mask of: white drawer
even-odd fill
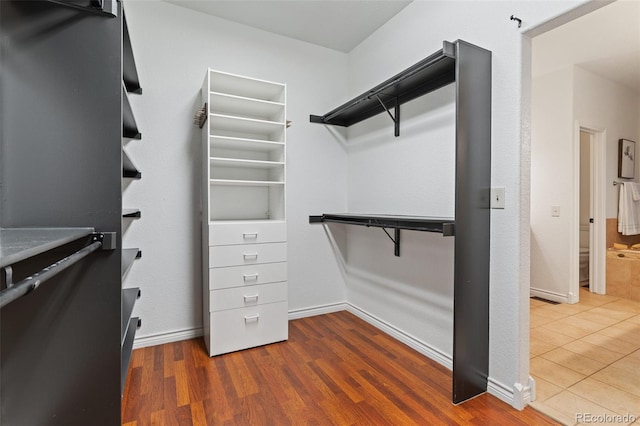
[[[246,221],[248,222],[214,224],[209,225],[209,246],[244,244],[252,244],[276,242],[282,242],[286,241],[286,222],[279,221],[275,222],[258,222]]]
[[[287,282],[273,283],[215,290],[210,291],[210,312],[248,307],[264,304],[287,301]]]
[[[210,290],[261,284],[276,282],[287,281],[287,262],[278,262],[274,263],[258,264],[238,266],[213,268],[209,269],[209,288]]]
[[[286,261],[287,251],[287,242],[280,243],[254,244],[220,246],[215,246],[209,247],[209,267],[215,267],[236,266],[254,264],[280,262]]]
[[[287,302],[280,302],[250,307],[214,312],[210,313],[210,356],[231,352],[288,339],[288,321]]]

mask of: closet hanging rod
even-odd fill
[[[346,103],[325,115],[319,118],[323,121],[328,121],[345,111],[362,102],[370,99],[375,96],[380,94],[385,95],[382,92],[408,78],[446,58],[455,58],[455,45],[450,42],[444,41],[442,51],[428,57],[422,61],[409,68],[376,87],[361,95],[361,96]]]
[[[103,243],[99,240],[58,261],[36,273],[15,284],[11,283],[11,267],[4,267],[7,274],[7,288],[0,292],[0,309],[15,300],[35,290],[41,284],[79,261],[88,255],[102,247]]]

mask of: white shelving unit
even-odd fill
[[[287,307],[286,228],[286,85],[208,69],[202,88],[202,100],[208,106],[207,120],[203,128],[203,313],[205,342],[211,356],[284,340],[288,338]]]

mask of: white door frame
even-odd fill
[[[590,245],[589,262],[590,266],[589,279],[589,288],[592,293],[605,294],[606,290],[605,268],[606,240],[606,129],[585,125],[576,120],[574,128],[574,142],[573,146],[574,160],[572,213],[571,217],[570,266],[570,303],[575,303],[579,301],[579,253],[580,245],[579,241],[580,211],[579,195],[580,191],[580,131],[591,134],[590,152],[591,170],[590,184],[591,200],[591,216],[594,220],[590,227]]]

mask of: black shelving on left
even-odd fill
[[[0,409],[3,424],[115,425],[121,423],[122,364],[127,361],[122,342],[122,310],[131,310],[133,291],[122,292],[122,230],[124,215],[132,212],[122,210],[123,64],[123,23],[122,2],[114,0],[90,1],[22,1],[2,0],[0,4],[0,50],[2,54],[2,71],[0,75],[0,126],[2,130],[0,164],[0,211],[1,282],[19,283],[63,259],[75,257],[90,247],[102,246],[53,276],[30,292],[1,307],[0,316]],[[8,235],[15,239],[16,247],[10,249]],[[47,229],[59,235],[46,240]],[[100,244],[93,239],[108,235]]]
[[[134,112],[129,99],[129,94],[141,95],[142,93],[126,18],[123,10],[122,41],[123,60],[122,67],[123,71],[122,78],[122,136],[123,140],[122,157],[122,178],[141,179],[142,175],[124,149],[125,139],[143,139],[135,119]],[[121,396],[123,394],[136,331],[141,325],[141,319],[132,315],[135,302],[141,295],[140,288],[125,288],[125,278],[135,260],[141,258],[141,251],[137,248],[122,249],[122,269],[121,342],[122,357],[121,362]],[[122,214],[123,220],[128,220],[141,217],[141,210],[128,208],[123,210]],[[128,228],[123,226],[123,232]]]

